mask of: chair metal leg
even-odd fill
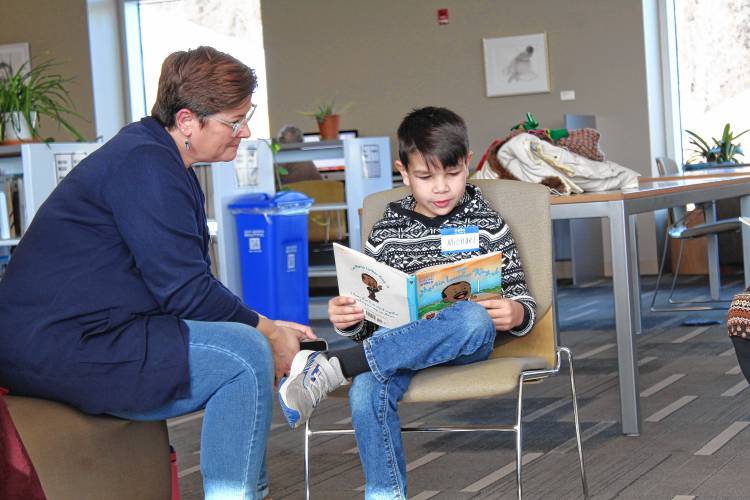
[[[676,301],[672,299],[681,266],[684,248],[684,240],[680,240],[680,247],[667,302],[675,307],[659,307],[655,306],[656,300],[660,285],[666,261],[666,257],[668,246],[669,236],[667,233],[663,249],[660,267],[651,301],[650,310],[652,312],[696,311],[717,310],[727,310],[730,300],[709,300],[705,301],[693,300]],[[698,305],[701,304],[716,304],[724,302],[725,306]],[[680,306],[680,304],[693,304],[695,305]]]
[[[666,258],[669,240],[668,232],[665,237],[661,261],[659,271],[657,276],[656,285],[654,289],[650,306],[650,310],[654,312],[659,310],[655,307],[656,298],[658,293],[661,280],[666,262]]]
[[[562,347],[558,350],[565,352],[568,360],[570,376],[570,382],[573,412],[576,437],[578,452],[581,478],[583,491],[584,499],[588,499],[589,495],[584,463],[582,448],[582,443],[578,410],[576,389],[575,384],[572,352],[566,347]]]
[[[523,390],[524,377],[522,373],[519,378],[517,405],[517,417],[514,429],[516,436],[516,467],[517,489],[517,496],[518,500],[522,500],[522,448],[523,444],[522,427],[522,412]]]
[[[304,470],[305,492],[305,500],[309,500],[310,496],[310,489],[309,466],[309,440],[311,432],[309,426],[309,420],[305,423],[304,446]]]
[[[672,299],[674,292],[676,284],[678,278],[684,251],[684,240],[680,240],[680,245],[679,249],[677,262],[676,267],[674,271],[669,295],[667,300],[671,304],[675,303]]]

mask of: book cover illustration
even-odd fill
[[[432,318],[439,311],[460,300],[484,300],[502,295],[502,254],[498,252],[477,256],[473,258],[424,269],[410,275],[381,263],[370,257],[334,242],[334,253],[340,295],[352,297],[364,307],[366,319],[383,327],[393,328],[421,318]]]
[[[417,318],[432,318],[441,310],[459,301],[465,300],[480,301],[502,296],[502,254],[498,251],[473,258],[420,270],[416,275],[416,284],[418,308]]]
[[[379,325],[391,328],[407,323],[411,320],[411,314],[409,300],[409,281],[413,281],[414,277],[379,262],[364,254],[341,245],[333,243],[339,291],[339,295],[351,297],[357,300],[365,310],[365,318],[370,321]]]

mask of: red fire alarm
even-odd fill
[[[449,24],[449,16],[448,9],[438,9],[437,14],[437,16],[438,24],[442,25],[446,25]]]

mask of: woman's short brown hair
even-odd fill
[[[192,50],[173,52],[163,61],[156,100],[150,114],[168,129],[175,125],[175,113],[185,107],[197,114],[202,124],[205,117],[224,110],[240,106],[256,90],[257,82],[254,70],[230,55],[208,46],[202,46]]]

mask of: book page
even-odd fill
[[[418,319],[434,317],[441,310],[458,301],[467,300],[482,300],[502,296],[502,254],[498,252],[493,252],[460,261],[424,269],[416,273],[416,279],[418,303]]]
[[[393,328],[408,323],[410,319],[408,299],[408,275],[396,269],[390,267],[362,253],[338,244],[333,243],[339,291],[339,295],[351,297],[357,300],[365,310],[365,319],[384,327]]]

